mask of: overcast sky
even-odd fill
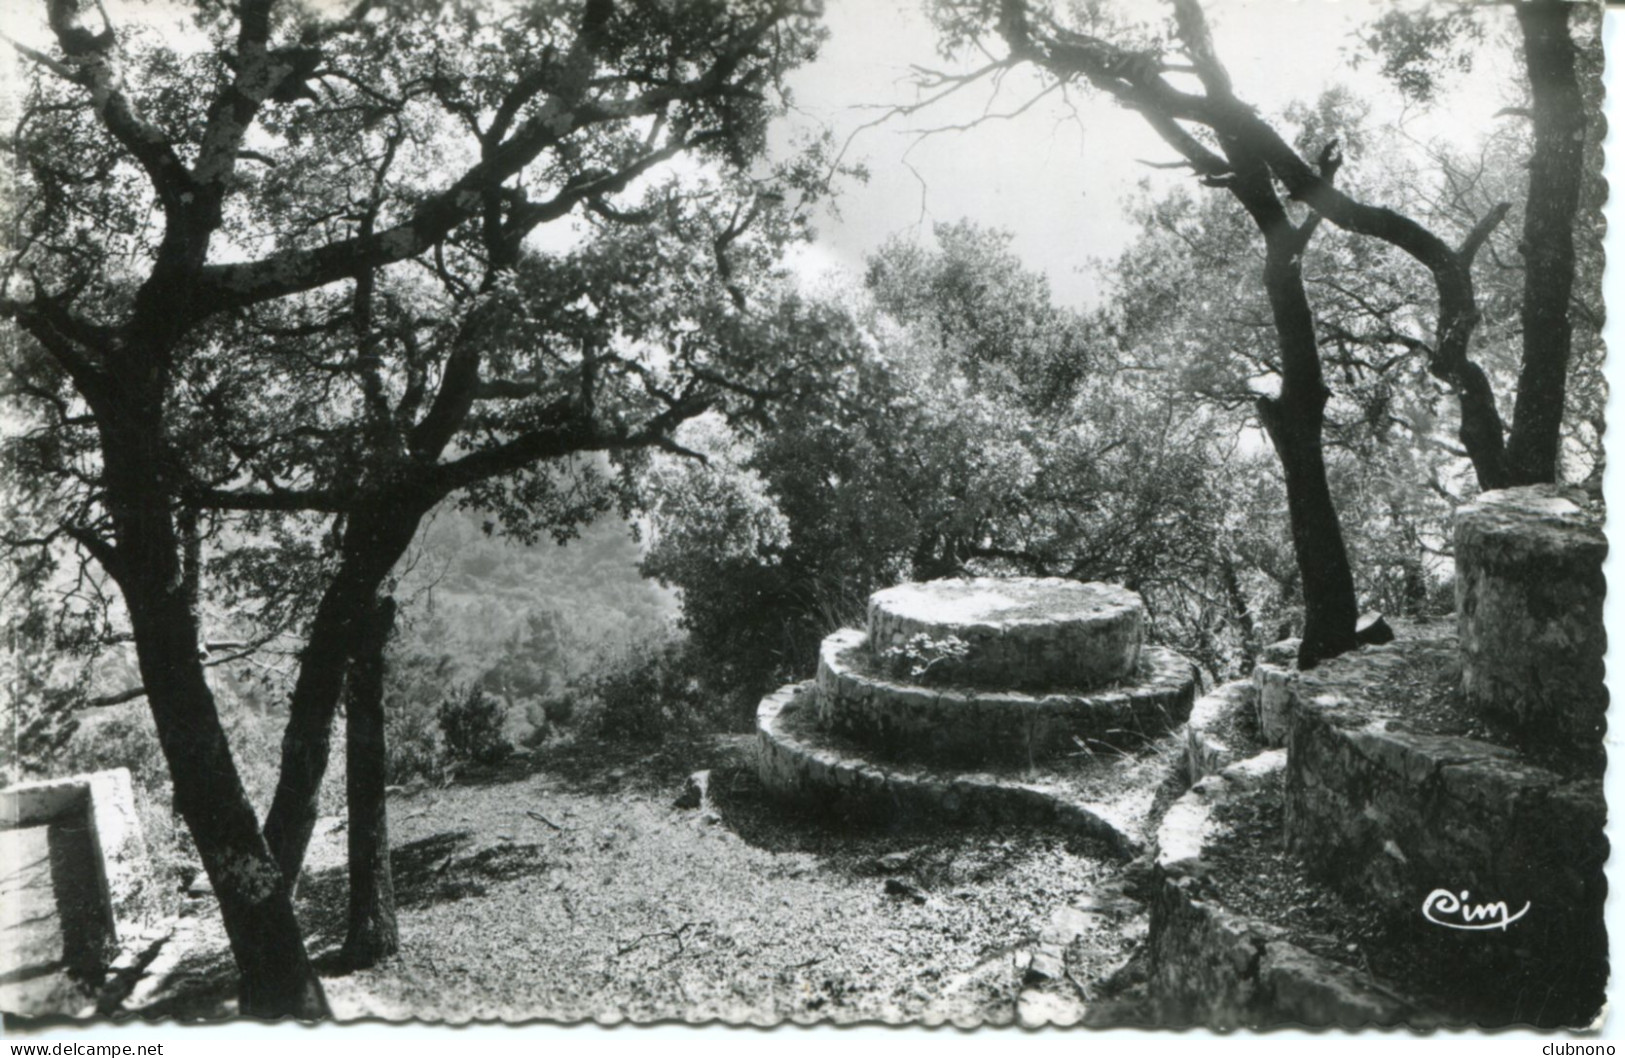
[[[967,218],[1014,233],[1016,250],[1031,266],[1046,272],[1059,298],[1075,305],[1093,300],[1093,281],[1080,267],[1090,258],[1116,256],[1133,232],[1122,201],[1144,177],[1166,186],[1189,176],[1152,171],[1137,160],[1170,161],[1175,155],[1134,115],[1087,91],[1070,95],[1074,108],[1054,94],[1014,119],[986,121],[967,131],[920,137],[919,130],[964,124],[984,114],[1016,111],[1039,91],[1040,82],[1025,69],[1007,78],[997,99],[980,83],[921,113],[857,133],[847,155],[871,169],[868,185],[846,185],[839,197],[840,218],[822,218],[818,251],[809,269],[860,268],[863,257],[891,235],[928,236],[930,222]],[[1490,35],[1473,76],[1430,114],[1402,113],[1397,97],[1370,69],[1351,70],[1347,56],[1352,31],[1393,5],[1375,0],[1207,0],[1216,46],[1231,72],[1238,94],[1272,116],[1293,100],[1311,101],[1332,84],[1346,84],[1372,103],[1374,121],[1404,121],[1413,136],[1471,141],[1505,104],[1506,57]],[[940,57],[920,0],[828,0],[830,37],[819,59],[792,78],[800,111],[791,123],[829,125],[840,140],[881,113],[880,107],[915,101],[910,66],[965,70],[975,64],[948,65]],[[1131,0],[1126,9],[1154,11],[1144,0]]]
[[[856,133],[846,158],[868,166],[869,183],[845,182],[838,197],[839,215],[822,214],[817,245],[800,263],[804,274],[861,273],[862,259],[889,237],[928,238],[931,222],[965,218],[1012,232],[1017,254],[1048,276],[1060,301],[1088,305],[1098,296],[1088,263],[1117,256],[1133,233],[1124,200],[1146,178],[1162,188],[1190,178],[1186,174],[1150,170],[1138,160],[1168,161],[1174,154],[1136,116],[1087,91],[1073,91],[1065,100],[1053,93],[1011,120],[992,118],[966,130],[921,136],[921,130],[939,129],[1021,109],[1042,87],[1030,69],[1011,72],[995,97],[988,83],[974,85],[922,112]],[[1372,104],[1374,122],[1404,121],[1412,137],[1474,141],[1515,92],[1516,71],[1510,68],[1498,33],[1490,33],[1476,69],[1439,105],[1426,112],[1403,112],[1393,91],[1368,68],[1354,71],[1347,60],[1354,30],[1393,6],[1394,0],[1205,0],[1219,53],[1229,68],[1239,94],[1272,117],[1292,101],[1313,101],[1326,87],[1344,83]],[[826,0],[830,38],[817,61],[793,75],[798,108],[777,130],[781,144],[798,128],[830,128],[840,142],[891,106],[916,101],[913,66],[962,71],[972,64],[942,61],[921,0]],[[48,47],[39,0],[0,0],[0,21],[12,36]],[[108,0],[116,16],[173,25],[185,6],[173,0]],[[1157,0],[1121,0],[1123,8],[1136,14],[1166,12],[1169,6]],[[1486,16],[1511,22],[1510,10],[1494,4]],[[574,238],[567,225],[547,235],[566,244]],[[339,9],[347,0],[325,0]]]

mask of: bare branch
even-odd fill
[[[1463,241],[1457,252],[1467,266],[1471,265],[1481,247],[1509,212],[1511,204],[1503,201],[1494,206],[1472,229]]]

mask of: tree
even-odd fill
[[[1527,119],[1532,129],[1522,231],[1521,354],[1511,425],[1500,462],[1479,473],[1484,488],[1558,481],[1567,388],[1574,348],[1574,314],[1596,299],[1588,276],[1576,282],[1581,257],[1597,253],[1588,245],[1585,253],[1577,252],[1577,235],[1590,245],[1597,240],[1584,213],[1596,210],[1584,202],[1586,185],[1597,180],[1596,136],[1587,119],[1601,93],[1595,7],[1555,0],[1513,4],[1530,106],[1510,109],[1506,114]],[[1438,68],[1437,56],[1453,52],[1455,68],[1471,67],[1471,53],[1462,46],[1484,35],[1481,6],[1457,4],[1436,12],[1393,11],[1377,20],[1365,43],[1383,62],[1383,72],[1411,99],[1429,101],[1448,72]]]
[[[1178,638],[1182,591],[1206,574],[1218,505],[1209,486],[1213,468],[1202,417],[1183,415],[1116,362],[1113,340],[1097,319],[1053,304],[1045,280],[1022,265],[1004,234],[963,222],[935,226],[935,246],[893,241],[869,258],[864,290],[846,308],[827,306],[828,346],[850,350],[793,401],[780,402],[763,421],[692,426],[683,441],[710,454],[705,466],[660,457],[650,484],[653,531],[644,571],[683,590],[684,619],[694,646],[751,706],[775,680],[807,674],[820,638],[841,625],[860,621],[869,593],[900,581],[992,572],[1123,581],[1145,593],[1169,638]]]
[[[1319,214],[1295,222],[1277,190],[1269,154],[1259,136],[1237,135],[1231,125],[1268,128],[1232,92],[1229,76],[1215,55],[1202,12],[1194,0],[1181,0],[1175,5],[1178,36],[1206,93],[1198,96],[1177,89],[1164,78],[1164,64],[1157,55],[1061,27],[1047,11],[1034,11],[1022,0],[1003,0],[996,12],[981,4],[943,3],[935,11],[948,43],[980,38],[984,29],[993,29],[1007,46],[1008,57],[993,67],[1030,62],[1062,82],[1079,78],[1140,113],[1206,185],[1228,189],[1252,220],[1266,245],[1262,281],[1268,296],[1281,362],[1280,393],[1257,398],[1256,411],[1280,458],[1285,473],[1291,527],[1303,583],[1306,612],[1299,663],[1307,666],[1355,647],[1356,606],[1353,578],[1327,481],[1321,442],[1327,391],[1322,372],[1314,320],[1303,285],[1301,257],[1320,222]],[[1342,159],[1333,146],[1319,157],[1318,185],[1329,187]],[[1218,127],[1219,151],[1214,150],[1179,124],[1190,119]]]
[[[1134,204],[1140,234],[1118,258],[1100,266],[1106,314],[1124,360],[1146,379],[1148,388],[1172,402],[1180,419],[1200,418],[1212,446],[1231,445],[1215,460],[1204,495],[1214,508],[1211,553],[1195,580],[1213,600],[1228,599],[1227,634],[1211,648],[1223,652],[1275,629],[1302,619],[1301,581],[1289,539],[1277,555],[1276,538],[1288,529],[1282,472],[1250,457],[1260,437],[1252,414],[1259,392],[1272,393],[1282,371],[1268,299],[1256,278],[1262,252],[1250,219],[1223,198],[1179,188]],[[1314,304],[1321,359],[1331,382],[1322,438],[1329,484],[1350,555],[1356,596],[1363,606],[1398,615],[1416,607],[1390,584],[1429,565],[1452,504],[1437,483],[1454,484],[1460,454],[1448,436],[1449,411],[1418,358],[1391,350],[1381,339],[1426,308],[1406,268],[1382,243],[1324,230],[1303,255],[1302,271]],[[1187,649],[1200,659],[1205,649],[1199,639]],[[1351,125],[1344,132],[1356,142],[1365,134]]]
[[[59,472],[41,486],[61,490],[35,540],[82,547],[116,582],[128,613],[148,701],[184,816],[217,894],[238,967],[245,1015],[322,1017],[326,1005],[301,943],[290,897],[339,691],[383,582],[427,509],[455,490],[508,511],[550,497],[531,467],[550,457],[655,444],[716,398],[699,373],[724,381],[730,361],[699,340],[676,383],[620,351],[589,343],[591,325],[557,304],[579,343],[555,357],[539,350],[528,375],[503,375],[516,361],[486,356],[522,292],[508,277],[527,259],[523,239],[537,227],[588,209],[611,221],[639,219],[613,199],[683,153],[742,169],[759,151],[780,74],[815,49],[814,12],[786,3],[517,5],[500,20],[456,2],[384,11],[366,1],[337,22],[262,0],[196,9],[201,50],[90,20],[77,0],[44,0],[51,50],[18,46],[35,73],[12,144],[22,162],[13,194],[20,234],[0,308],[34,344],[13,391],[54,434]],[[260,520],[315,511],[334,517],[332,575],[310,625],[284,743],[283,780],[263,835],[235,768],[198,655],[199,621],[184,586],[191,513],[208,509]],[[743,230],[697,210],[715,257],[724,260]],[[429,350],[420,311],[450,303],[463,310]],[[636,401],[598,413],[599,370]],[[478,401],[512,401],[512,416],[485,416]],[[681,323],[675,309],[656,322],[664,335]],[[306,359],[348,347],[338,361]]]
[[[1480,313],[1471,276],[1474,259],[1510,207],[1500,202],[1477,219],[1455,245],[1410,216],[1360,200],[1334,183],[1343,155],[1336,141],[1325,143],[1307,159],[1250,105],[1236,96],[1197,0],[1174,0],[1173,44],[1185,61],[1170,63],[1156,34],[1130,31],[1094,10],[1090,23],[1069,29],[1047,6],[1012,0],[994,5],[946,0],[935,8],[949,49],[995,34],[1004,41],[1008,55],[967,76],[935,75],[940,83],[960,83],[1021,63],[1032,63],[1062,83],[1080,79],[1139,113],[1205,183],[1228,188],[1258,224],[1266,243],[1265,287],[1272,292],[1283,358],[1298,365],[1284,373],[1281,397],[1258,408],[1287,470],[1294,528],[1309,604],[1301,661],[1307,664],[1353,645],[1351,577],[1317,454],[1324,404],[1322,372],[1311,360],[1315,337],[1292,256],[1323,217],[1339,228],[1388,243],[1429,270],[1438,302],[1432,340],[1409,339],[1426,356],[1430,372],[1451,387],[1461,407],[1459,437],[1484,488],[1509,484],[1502,421],[1486,373],[1469,353]],[[1283,210],[1294,201],[1310,207],[1311,215],[1298,226]],[[1186,90],[1168,77],[1193,77],[1200,90]]]

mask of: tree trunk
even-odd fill
[[[348,931],[343,950],[344,962],[355,969],[370,966],[400,950],[391,870],[387,821],[385,729],[383,700],[384,650],[393,625],[396,607],[392,597],[378,600],[351,662],[346,693],[346,748],[348,816],[349,904]]]
[[[1557,481],[1562,422],[1573,331],[1569,310],[1576,270],[1575,223],[1584,173],[1585,109],[1576,69],[1576,50],[1569,30],[1570,4],[1564,0],[1532,0],[1514,5],[1523,38],[1527,72],[1532,92],[1534,137],[1522,240],[1525,268],[1521,319],[1523,331],[1522,361],[1506,460],[1510,485]]]
[[[1241,651],[1240,676],[1250,676],[1262,647],[1251,608],[1241,585],[1232,556],[1226,551],[1220,555],[1220,573],[1231,617],[1239,629]]]
[[[1281,354],[1282,380],[1280,396],[1258,398],[1259,416],[1279,457],[1284,472],[1294,550],[1303,585],[1305,620],[1298,663],[1303,669],[1355,648],[1358,613],[1352,574],[1326,474],[1322,441],[1324,408],[1329,395],[1323,379],[1313,317],[1302,282],[1301,257],[1308,232],[1294,229],[1283,216],[1265,228],[1266,253],[1265,280]]]
[[[282,744],[282,762],[276,791],[264,825],[264,835],[285,876],[296,885],[318,814],[318,796],[329,761],[332,729],[350,657],[355,654],[380,586],[409,545],[428,504],[380,504],[353,516],[346,527],[339,569],[323,595],[302,656]]]
[[[189,828],[215,892],[239,974],[240,1013],[257,1017],[319,1019],[328,1015],[324,993],[306,955],[288,887],[261,834],[255,812],[243,788],[198,652],[199,631],[179,559],[180,541],[159,473],[161,445],[152,430],[132,430],[117,437],[104,427],[108,505],[115,524],[116,552],[108,557],[128,607],[144,687],[173,784],[174,804]]]

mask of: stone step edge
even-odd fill
[[[1072,799],[1042,784],[1017,782],[971,773],[949,780],[921,778],[922,769],[891,763],[882,765],[812,744],[783,731],[778,722],[785,708],[817,690],[812,681],[784,686],[762,700],[757,711],[758,774],[765,787],[779,795],[796,795],[811,786],[874,806],[882,811],[915,810],[926,816],[956,815],[987,807],[997,814],[1026,816],[1032,823],[1053,825],[1099,839],[1126,860],[1144,852],[1144,842],[1113,818],[1109,807]]]
[[[895,677],[859,673],[840,658],[841,653],[863,645],[867,637],[862,630],[848,628],[833,633],[822,640],[816,681],[823,692],[830,682],[866,688],[896,699],[916,698],[933,700],[942,708],[1002,708],[1064,712],[1082,708],[1106,709],[1155,696],[1158,690],[1169,690],[1186,679],[1195,680],[1195,665],[1172,650],[1161,646],[1143,646],[1141,656],[1151,669],[1146,678],[1128,686],[1107,686],[1092,690],[1037,693],[1013,690],[938,688],[908,682]]]
[[[1256,687],[1251,677],[1225,683],[1197,699],[1187,720],[1185,736],[1185,756],[1188,782],[1191,786],[1210,775],[1217,774],[1236,760],[1236,751],[1211,730],[1238,714],[1256,709]]]
[[[1287,941],[1279,927],[1230,912],[1213,900],[1193,895],[1206,869],[1202,856],[1210,841],[1223,838],[1212,818],[1217,807],[1283,776],[1287,761],[1284,749],[1271,749],[1200,779],[1166,811],[1155,833],[1154,862],[1159,876],[1151,916],[1152,982],[1156,1006],[1172,1023],[1192,1019],[1214,1029],[1296,1023],[1318,1028],[1336,1024],[1345,1028],[1431,1024],[1433,1020],[1412,1001],[1349,968]],[[1204,970],[1211,980],[1193,979]]]
[[[1436,784],[1441,795],[1469,806],[1480,803],[1478,781],[1485,769],[1505,769],[1503,785],[1542,795],[1561,789],[1584,790],[1600,786],[1600,780],[1566,777],[1528,762],[1517,750],[1466,736],[1426,734],[1390,727],[1395,721],[1381,718],[1360,723],[1339,722],[1339,714],[1351,704],[1341,696],[1323,695],[1306,702],[1294,699],[1293,724],[1309,729],[1323,729],[1377,769],[1387,772],[1406,785],[1419,789]]]
[[[1165,647],[1146,647],[1141,656],[1146,675],[1134,684],[1091,691],[1045,693],[928,687],[858,670],[849,654],[866,643],[862,630],[844,629],[823,639],[817,671],[819,727],[845,735],[885,756],[895,755],[896,745],[916,747],[918,756],[948,758],[1046,760],[1076,752],[1077,735],[1115,741],[1114,730],[1121,728],[1149,737],[1159,736],[1183,723],[1196,696],[1197,671],[1193,663]]]

